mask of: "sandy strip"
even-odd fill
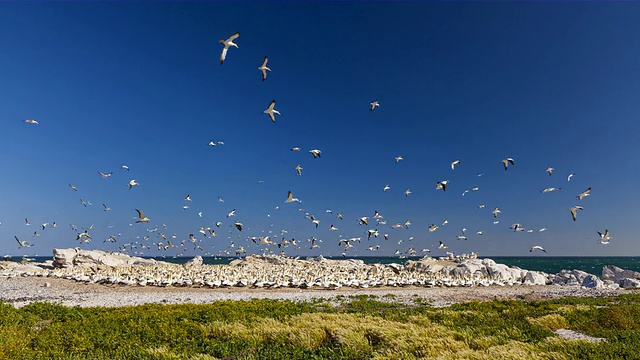
[[[383,300],[396,301],[408,304],[415,304],[418,299],[436,306],[445,306],[457,303],[475,300],[510,299],[532,300],[551,299],[566,297],[592,297],[613,296],[632,292],[632,290],[588,289],[575,286],[550,285],[546,286],[510,286],[435,288],[412,287],[356,289],[344,288],[338,290],[264,289],[239,288],[149,287],[80,283],[65,279],[30,277],[0,277],[0,300],[19,307],[35,302],[45,302],[58,303],[69,306],[91,307],[96,306],[117,307],[151,303],[176,304],[183,303],[209,303],[220,300],[248,300],[256,298],[278,299],[297,301],[307,301],[320,298],[331,300],[338,296],[374,295]]]

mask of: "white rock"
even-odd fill
[[[592,274],[588,274],[583,280],[581,286],[588,288],[597,288],[599,289],[604,287],[604,282],[601,280],[596,276]]]
[[[544,273],[536,271],[528,271],[524,277],[523,284],[526,285],[546,285],[547,276]]]
[[[636,279],[626,278],[624,279],[622,279],[621,284],[622,282],[621,286],[624,288],[640,288],[640,280]]]

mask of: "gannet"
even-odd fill
[[[234,208],[233,210],[229,212],[226,216],[227,218],[230,217],[235,216],[235,211],[236,211]]]
[[[218,196],[218,202],[223,203],[224,203],[224,201],[222,197],[220,196]]]
[[[87,207],[87,203],[82,199],[80,199],[80,203],[85,207]]]
[[[503,165],[505,170],[507,170],[509,162],[511,165],[515,165],[514,160],[511,158],[507,158],[503,160],[502,161]]]
[[[339,213],[338,212],[336,216],[341,220],[343,219],[343,214]]]
[[[590,187],[584,191],[577,196],[578,200],[582,200],[584,197],[589,196],[591,191],[591,187]]]
[[[533,252],[535,250],[539,250],[543,252],[547,253],[545,249],[542,246],[536,245],[532,247],[531,247],[529,251],[529,252]]]
[[[430,231],[428,232],[433,232],[437,230],[440,227],[435,224],[431,224],[433,225],[430,225],[428,229]]]
[[[367,240],[370,240],[370,237],[373,236],[375,237],[376,239],[379,234],[377,229],[369,229],[367,232]]]
[[[76,240],[83,242],[87,242],[92,239],[88,232],[88,230],[83,231],[85,232],[79,233],[77,235]]]
[[[383,191],[384,192],[388,191],[390,188],[389,184],[388,184],[384,186]]]
[[[405,196],[406,197],[407,197],[412,193],[410,189],[408,189],[404,192]]]
[[[332,223],[329,229],[331,231],[336,231],[340,229],[336,228]]]
[[[16,237],[18,236],[14,236],[15,240],[18,242],[19,246],[19,248],[30,247],[34,245],[27,243],[27,241],[25,240],[20,240]]]
[[[451,165],[451,169],[454,170],[455,170],[455,165],[457,165],[461,164],[461,161],[460,160],[456,160],[452,162]]]
[[[601,239],[600,243],[601,242],[603,244],[607,244],[610,242],[611,238],[610,234],[609,234],[608,230],[605,230],[604,234],[598,231],[597,232]]]
[[[288,195],[287,198],[284,202],[284,203],[301,202],[298,198],[294,198],[291,191],[288,191]]]
[[[222,224],[222,222],[221,221],[217,221],[215,224],[215,226],[219,228]]]
[[[212,139],[208,144],[208,146],[210,146],[215,147],[216,145],[216,141],[215,143]]]
[[[406,220],[404,224],[405,228],[406,229],[410,228],[408,227],[412,225],[410,221],[411,220]]]
[[[500,214],[501,212],[497,206],[492,212],[492,213],[494,216],[494,218],[496,218],[499,212]]]
[[[438,181],[436,185],[436,190],[438,190],[443,189],[441,190],[446,191],[446,189],[448,182],[447,180],[442,180],[444,181]]]
[[[561,190],[561,188],[551,187],[550,188],[546,188],[540,191],[543,193],[547,193],[550,192],[557,191]]]
[[[395,224],[394,224],[390,227],[393,229],[403,228],[403,224],[401,223],[397,223]]]
[[[275,123],[276,119],[275,118],[275,114],[281,115],[279,111],[274,109],[276,101],[274,100],[272,100],[272,101],[267,109],[263,111],[264,114],[268,114],[271,120],[271,121]]]
[[[135,186],[141,185],[135,180],[130,180],[129,185],[128,183],[128,188],[129,190]]]
[[[374,210],[374,219],[381,219],[384,217],[377,211],[379,210]]]
[[[551,176],[553,171],[554,171],[554,168],[550,167],[549,167],[546,169],[546,173],[547,171],[550,176]]]
[[[240,231],[242,231],[243,224],[237,221],[234,224],[235,227]]]
[[[570,180],[571,182],[571,178],[576,175],[574,173],[570,173],[567,178],[568,183]]]
[[[303,168],[298,164],[295,168],[296,171],[298,176],[301,176],[301,172]]]
[[[25,119],[25,123],[26,123],[30,124],[35,125],[40,123],[36,120],[31,119],[27,119],[26,121]]]
[[[129,167],[126,165],[122,165],[121,168],[122,169],[129,171]]]
[[[107,178],[113,175],[113,172],[105,173],[104,173],[100,171],[97,173],[103,178]]]
[[[271,69],[267,67],[268,60],[268,56],[264,56],[263,62],[261,66],[256,69],[260,70],[262,73],[262,81],[266,81],[265,80],[267,76],[267,71],[271,71]]]
[[[448,224],[448,220],[445,219],[442,223],[441,225],[443,226],[447,224]]]
[[[482,236],[483,235],[483,231],[477,231],[476,234]]]
[[[395,157],[395,163],[399,163],[398,162],[403,160],[403,157],[402,156],[399,156]]]
[[[145,216],[143,212],[137,209],[134,209],[137,211],[139,218],[140,219],[136,221],[136,223],[149,222],[150,222],[150,220],[149,218]]]
[[[225,40],[222,39],[218,41],[223,45],[222,53],[221,51],[220,61],[221,65],[223,64],[227,54],[228,49],[232,46],[238,48],[238,45],[233,42],[236,39],[240,36],[240,32],[236,32],[227,39]]]
[[[468,238],[466,236],[462,235],[458,235],[457,238],[457,240],[468,240]]]
[[[442,241],[439,241],[439,247],[437,248],[441,249],[445,249],[449,247],[446,245],[442,242]]]
[[[311,150],[309,152],[313,155],[314,159],[318,157],[321,157],[321,151],[316,149]]]
[[[28,218],[25,218],[25,225],[31,225],[30,220],[29,222]]]
[[[301,148],[300,147],[294,147],[289,150],[291,151],[297,152],[301,151]]]
[[[359,223],[362,225],[368,225],[368,218],[366,215],[365,217],[361,217],[359,220]]]
[[[481,204],[477,206],[479,210],[480,209],[485,208],[485,205],[483,204]]]
[[[79,190],[72,184],[69,184],[69,186],[72,190],[77,191]]]
[[[585,209],[581,206],[574,206],[569,209],[571,213],[573,221],[576,221],[577,214],[577,210],[583,210]]]
[[[373,111],[375,108],[380,106],[379,102],[377,101],[375,101],[370,103],[370,111]]]
[[[104,208],[104,211],[109,211],[111,210],[110,207],[109,208],[106,204],[102,204]]]
[[[537,231],[539,232],[543,232],[547,230],[547,228],[545,227],[542,228]]]

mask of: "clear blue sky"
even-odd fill
[[[637,231],[640,120],[640,3],[295,3],[283,2],[275,4],[261,3],[0,3],[0,223],[0,254],[50,255],[53,246],[112,249],[150,234],[147,245],[160,240],[147,230],[166,223],[163,233],[177,235],[176,243],[196,233],[203,248],[213,253],[228,249],[230,242],[259,252],[246,238],[268,234],[279,240],[282,229],[304,246],[302,250],[286,249],[289,255],[339,255],[338,237],[364,237],[348,255],[389,255],[399,250],[431,248],[436,256],[444,251],[435,249],[440,239],[455,253],[476,251],[483,255],[528,255],[531,245],[543,245],[550,255],[640,255]],[[221,67],[219,40],[237,31],[242,34]],[[94,223],[92,243],[79,245],[69,223],[81,229]],[[357,218],[371,216],[379,209],[388,225],[358,226]],[[262,112],[274,98],[281,113],[274,124]],[[245,228],[240,234],[224,216],[233,208]],[[264,83],[257,68],[266,54],[272,70]],[[513,222],[546,233],[515,233],[508,228]],[[218,237],[205,239],[197,232],[200,226],[215,227]],[[129,225],[140,208],[153,222]],[[301,207],[321,220],[318,230],[297,209]],[[596,231],[610,230],[612,243],[601,246]],[[366,240],[366,230],[375,228],[391,237]],[[289,189],[304,203],[282,204]],[[585,208],[573,223],[568,208],[575,204]],[[313,251],[304,240],[314,235],[323,242]],[[500,160],[512,156],[517,164],[505,172]],[[410,219],[410,229],[392,230],[388,226]],[[14,235],[35,245],[18,250]],[[592,195],[578,202],[575,195],[592,186]],[[449,180],[447,192],[434,189],[438,180]],[[427,227],[446,220],[450,223],[429,234]],[[60,227],[42,231],[38,224],[55,222]],[[502,212],[496,225],[490,211],[497,206]],[[463,227],[467,228],[468,241],[455,240]],[[556,186],[563,190],[543,195],[539,190]],[[110,235],[121,234],[115,244],[102,243]],[[314,160],[308,150],[322,149],[322,157]],[[188,211],[182,208],[187,193],[193,198]],[[186,242],[185,255],[201,254]],[[129,179],[135,179],[142,185],[127,191]],[[382,105],[371,113],[368,104],[376,99]],[[481,190],[461,197],[463,190],[476,186]],[[381,244],[379,253],[369,253],[367,246]],[[96,172],[115,172],[111,178],[101,179]],[[453,172],[449,164],[457,158],[463,162]],[[223,140],[225,144],[209,148],[209,140]],[[24,119],[37,119],[40,125],[25,124]],[[296,176],[295,165],[303,166],[302,176]],[[303,148],[299,153],[288,151],[293,145]],[[544,170],[550,166],[556,169],[551,177]],[[80,198],[94,205],[83,208]],[[142,249],[149,256],[162,252]],[[327,231],[332,223],[341,230]],[[102,202],[113,210],[104,213]],[[398,154],[406,159],[395,165]],[[224,221],[218,230],[213,222]]]

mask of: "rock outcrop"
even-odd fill
[[[602,274],[602,280],[606,283],[618,284],[620,286],[624,288],[640,288],[640,272],[628,270],[623,269],[619,267],[611,265],[607,265],[603,267]]]
[[[63,267],[68,268],[68,267],[101,265],[110,266],[147,265],[157,265],[159,262],[153,259],[149,259],[138,257],[134,257],[120,253],[112,253],[99,250],[82,250],[78,248],[70,249],[53,249],[53,261],[52,265],[57,268]]]

